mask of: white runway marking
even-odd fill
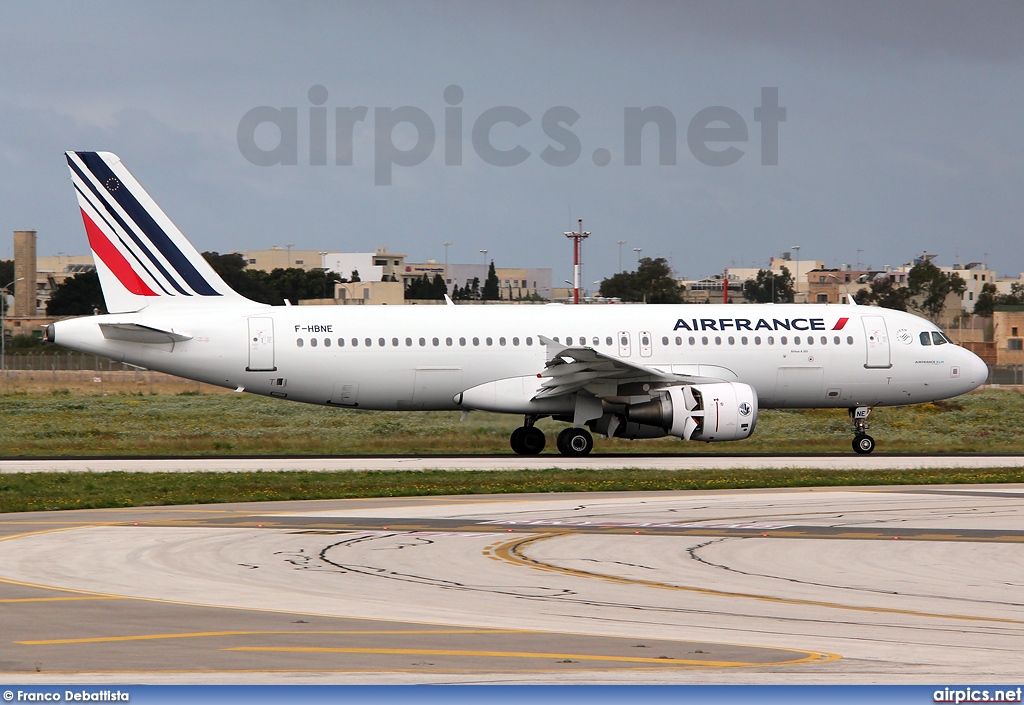
[[[837,456],[600,456],[569,458],[557,455],[525,456],[465,456],[294,458],[186,458],[134,459],[107,458],[99,459],[0,459],[0,473],[39,472],[199,472],[300,471],[492,470],[547,469],[645,469],[666,470],[749,469],[786,469],[886,470],[944,468],[987,468],[1024,467],[1024,454],[995,456],[975,455],[901,456],[874,455],[861,456],[852,454]]]

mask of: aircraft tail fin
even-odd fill
[[[249,302],[229,287],[178,229],[115,155],[108,152],[65,152],[108,312],[115,313],[137,311],[147,306],[199,306],[209,302],[208,297],[218,297],[221,302]]]

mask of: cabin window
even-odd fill
[[[728,338],[728,342],[730,345],[734,345],[735,343],[735,339],[733,336],[729,336]]]
[[[608,336],[607,335],[605,344],[609,346],[613,345],[613,341],[611,336]]]
[[[691,336],[691,337],[688,338],[688,344],[691,346],[695,345],[695,338]]]
[[[701,339],[702,345],[708,345],[709,342],[708,337],[704,336]]]
[[[761,340],[760,336],[755,336],[753,340],[755,345],[761,345]]]
[[[820,340],[821,344],[823,345],[827,345],[827,338],[826,336],[822,336]]]
[[[372,347],[372,339],[367,337],[364,341],[366,347]]]
[[[744,337],[741,337],[741,344],[745,346],[746,345],[748,344],[748,339],[746,336],[742,336]]]
[[[418,341],[420,347],[422,347],[426,346],[426,339],[421,337]]]
[[[667,346],[669,345],[669,338],[666,336],[665,335],[662,339],[662,345]]]
[[[326,347],[330,347],[331,345],[331,340],[326,338],[323,341],[323,345]]]
[[[715,344],[717,345],[721,345],[722,343],[722,339],[720,336],[716,336],[715,339]]]
[[[383,338],[379,338],[378,340],[378,344],[381,348],[386,346],[386,340]]]
[[[467,341],[465,337],[460,337],[459,340],[459,345],[461,346],[465,346]]]
[[[787,337],[785,336],[781,336],[780,338],[780,342],[782,345],[786,345],[787,343]]]
[[[447,337],[446,340],[446,346],[453,346],[453,339],[449,337]]]
[[[847,336],[847,344],[852,345],[853,345],[854,341],[853,337],[851,336]]]
[[[475,346],[479,346],[479,339],[478,337],[474,337],[472,340],[473,345]]]
[[[296,340],[297,347],[302,348],[304,345],[304,339],[300,338]]]
[[[641,344],[645,347],[650,345],[651,343],[650,339],[648,335],[643,335],[641,339]]]
[[[835,336],[833,340],[833,341],[835,345],[839,345],[841,342],[840,338],[839,336]]]
[[[767,344],[770,345],[774,345],[774,337],[772,336],[768,336],[767,339]]]
[[[683,343],[682,338],[678,335],[675,339],[675,344],[680,347]]]
[[[620,337],[620,345],[623,347],[628,347],[629,345],[629,338],[624,335]]]
[[[392,346],[395,347],[399,347],[400,343],[399,339],[397,338],[393,338],[392,341]]]
[[[412,347],[413,343],[412,339],[407,337],[405,340],[405,345],[408,347]]]
[[[566,345],[570,345],[570,347],[573,343],[573,338],[570,336],[566,338]]]
[[[317,347],[318,342],[316,338],[312,338],[310,341],[310,346],[313,347]]]
[[[795,336],[794,339],[794,345],[800,345],[801,341],[801,340],[800,336]],[[783,339],[783,342],[785,342],[785,339]]]
[[[500,337],[499,340],[499,345],[501,346],[505,346],[506,344],[506,338],[504,337]]]
[[[600,338],[596,336],[595,335],[592,339],[592,344],[597,347],[600,343]]]
[[[358,339],[356,338],[352,338],[351,341],[351,346],[354,347],[358,347],[359,343]]]
[[[532,338],[533,337],[527,337],[525,342],[527,346],[532,346],[533,343]]]
[[[515,346],[519,346],[521,340],[517,337],[513,337],[512,340],[512,345]]]
[[[338,337],[337,342],[338,347],[344,347],[345,345],[345,339],[343,338],[339,338]]]
[[[493,340],[491,337],[487,337],[485,342],[487,346],[492,346],[493,344]]]

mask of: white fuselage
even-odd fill
[[[72,319],[55,323],[55,342],[136,365],[226,387],[303,402],[383,410],[458,409],[455,397],[465,390],[498,379],[541,375],[549,356],[540,336],[573,346],[582,346],[665,372],[742,382],[755,388],[760,407],[844,407],[913,404],[960,395],[984,383],[988,369],[975,354],[950,343],[923,345],[939,331],[932,323],[910,314],[871,307],[839,305],[596,305],[321,306],[278,307],[238,304],[220,307],[212,300],[208,308],[153,306],[139,312]],[[104,338],[100,323],[133,323],[190,336],[184,342],[144,343]]]

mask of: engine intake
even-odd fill
[[[670,387],[662,391],[659,398],[626,407],[625,414],[626,421],[657,427],[684,440],[721,441],[741,440],[750,436],[756,424],[757,414],[757,396],[754,388],[742,383],[712,383]]]

